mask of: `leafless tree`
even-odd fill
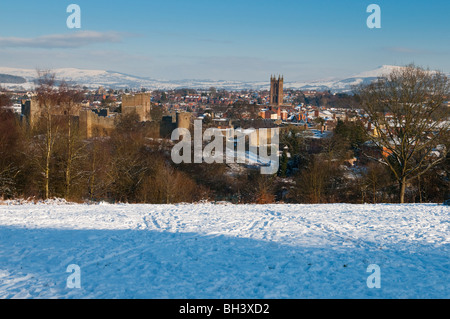
[[[37,161],[39,167],[43,175],[44,181],[44,198],[48,199],[50,195],[50,187],[51,163],[52,155],[58,132],[58,127],[53,120],[53,115],[57,114],[59,94],[56,87],[55,74],[48,71],[38,71],[38,76],[36,94],[39,111],[37,115],[39,122],[43,127],[43,131],[44,143],[37,143],[41,151],[43,161]]]
[[[444,160],[449,149],[449,108],[443,104],[448,97],[450,84],[449,79],[441,72],[428,70],[412,65],[394,70],[389,74],[368,85],[363,85],[356,88],[356,93],[361,97],[361,106],[367,114],[375,130],[374,134],[369,135],[370,140],[383,150],[383,156],[377,160],[390,168],[399,185],[399,199],[401,203],[405,203],[405,191],[408,184],[414,179],[419,177]]]
[[[12,111],[3,109],[2,106],[10,104],[3,104],[0,97],[0,198],[14,196],[15,194],[16,185],[15,181],[16,177],[21,171],[21,158],[18,154],[20,149],[20,144],[21,140],[20,131],[18,127],[16,119]]]
[[[87,144],[82,141],[79,130],[74,119],[78,116],[81,108],[82,92],[79,88],[70,85],[64,81],[60,84],[58,92],[59,94],[59,104],[61,108],[65,131],[64,138],[66,147],[65,162],[64,168],[65,172],[65,195],[67,199],[71,194],[71,189],[73,181],[77,176],[82,174],[83,170],[74,170],[75,163],[85,157],[85,150]]]

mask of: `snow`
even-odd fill
[[[235,81],[190,79],[182,80],[173,80],[155,79],[148,77],[135,76],[113,71],[80,69],[76,68],[61,68],[57,69],[52,69],[58,79],[64,79],[67,81],[73,81],[82,86],[86,86],[92,88],[97,88],[100,86],[118,88],[138,88],[145,87],[149,89],[156,90],[178,89],[183,88],[208,89],[211,87],[215,87],[219,89],[236,90],[250,89],[257,90],[265,90],[269,89],[269,81]],[[290,88],[294,89],[311,90],[330,90],[334,92],[348,92],[352,90],[352,86],[370,81],[384,75],[389,74],[391,71],[402,68],[398,66],[383,65],[373,70],[364,72],[345,78],[328,78],[319,80],[295,82],[286,81],[284,84],[286,89]],[[6,67],[0,67],[0,73],[24,77],[28,82],[21,84],[2,84],[2,86],[11,89],[17,89],[21,88],[29,90],[34,88],[33,80],[37,77],[37,71],[34,69],[25,69]]]
[[[449,220],[450,207],[436,204],[394,205],[353,205],[345,204],[323,205],[240,205],[222,204],[150,205],[106,204],[90,205],[53,201],[35,204],[12,201],[0,206],[0,298],[186,298],[190,299],[203,298],[290,298],[450,298],[450,243]],[[81,273],[81,289],[70,289],[65,286],[69,274],[65,271],[70,264],[80,265]],[[368,289],[367,284],[367,267],[373,264],[379,265],[381,270],[381,289]]]
[[[391,72],[400,70],[405,67],[399,66],[387,65],[383,65],[373,70],[362,72],[358,74],[351,76],[351,78],[368,78],[375,77],[375,78],[379,77],[383,77],[389,75]]]

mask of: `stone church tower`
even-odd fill
[[[284,96],[283,91],[283,86],[284,78],[281,76],[278,77],[278,80],[275,76],[271,76],[270,97],[270,105],[272,105],[279,106],[283,104],[283,100]]]

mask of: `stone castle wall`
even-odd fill
[[[87,138],[90,138],[96,136],[107,136],[114,130],[115,126],[115,121],[116,117],[112,116],[104,117],[105,116],[100,116],[88,109],[80,110],[79,119],[79,125],[81,134]]]
[[[134,112],[138,114],[141,122],[145,122],[147,132],[151,137],[166,138],[170,138],[174,129],[179,128],[185,128],[189,129],[191,126],[191,113],[177,113],[172,116],[164,116],[155,121],[151,121],[151,113],[150,94],[146,93],[140,93],[133,95],[124,95],[122,98],[122,113],[127,114]],[[77,118],[82,136],[89,138],[97,136],[108,136],[115,128],[117,118],[122,114],[115,114],[110,115],[108,111],[105,117],[101,112],[94,112],[93,110],[79,107],[73,116]],[[36,98],[23,103],[22,108],[22,116],[26,121],[28,125],[33,126],[42,110]],[[54,116],[61,115],[58,109],[54,109]]]
[[[122,114],[129,114],[135,112],[138,114],[141,121],[151,121],[151,93],[139,93],[135,94],[127,94],[122,96]]]

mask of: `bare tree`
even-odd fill
[[[361,99],[361,106],[367,114],[375,130],[374,134],[368,136],[370,140],[383,150],[383,156],[377,160],[390,168],[399,185],[399,197],[400,203],[405,203],[405,191],[408,184],[425,173],[445,159],[449,146],[449,109],[443,104],[448,97],[450,84],[449,80],[443,73],[436,71],[430,71],[413,65],[409,65],[403,68],[396,69],[385,77],[380,78],[372,84],[360,86],[355,90]]]
[[[81,91],[79,88],[71,86],[64,81],[59,85],[59,104],[63,113],[62,115],[65,123],[65,136],[66,152],[64,169],[65,171],[65,195],[67,199],[71,194],[72,181],[84,172],[80,169],[76,170],[73,169],[76,162],[85,157],[85,150],[87,144],[82,142],[78,126],[76,125],[75,117],[79,116],[79,112],[81,108],[81,103],[83,96]]]
[[[0,199],[7,197],[11,197],[15,195],[16,187],[16,176],[21,172],[22,157],[19,155],[20,149],[19,145],[21,140],[20,131],[16,121],[16,119],[12,111],[2,109],[1,95],[0,97]]]
[[[9,95],[7,93],[3,92],[3,90],[0,86],[0,111],[3,107],[7,107],[11,106],[11,99]]]
[[[43,125],[43,131],[44,143],[38,143],[42,153],[43,161],[38,161],[38,165],[43,174],[44,182],[44,195],[45,199],[48,199],[50,194],[50,186],[49,188],[51,168],[50,164],[55,143],[58,132],[58,127],[51,117],[57,113],[58,103],[58,92],[56,87],[55,74],[51,73],[48,71],[38,71],[38,76],[36,92],[39,111],[38,115],[39,119],[39,124]]]
[[[367,192],[372,194],[372,203],[375,204],[377,203],[377,194],[381,188],[387,184],[390,179],[390,175],[385,173],[388,168],[376,162],[369,162],[367,166],[367,170],[363,175],[362,186]]]

